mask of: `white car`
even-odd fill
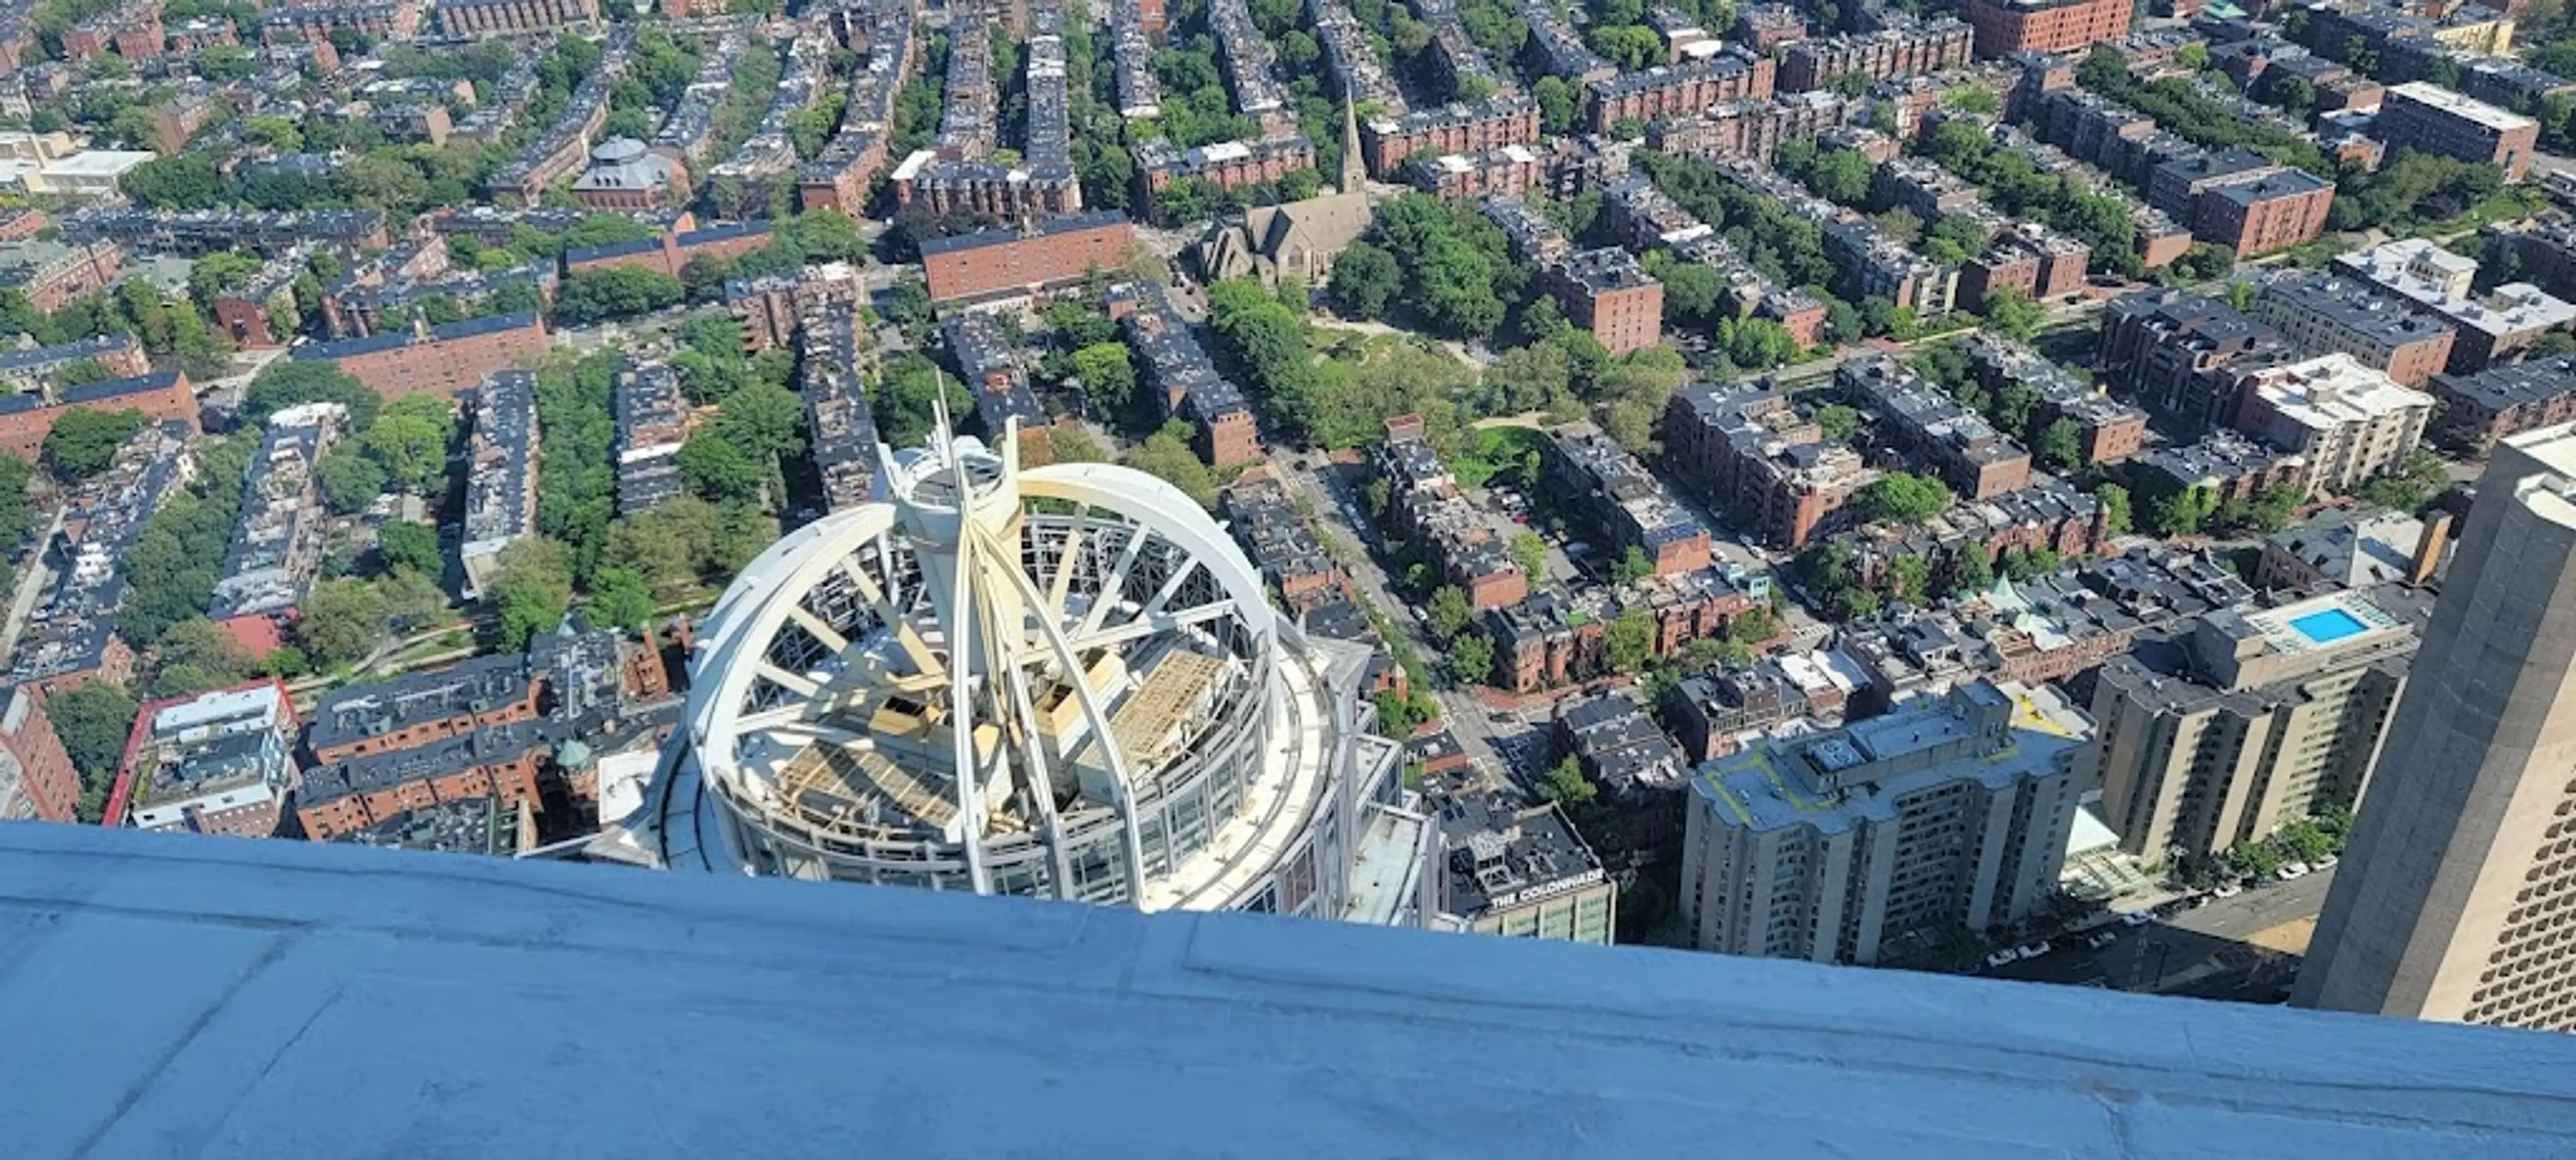
[[[2227,882],[2220,885],[2210,893],[2217,898],[2232,898],[2242,893],[2243,888],[2235,882]]]
[[[2034,959],[2048,954],[2053,948],[2051,943],[2044,939],[2017,948],[2020,956],[2025,959]]]
[[[2007,965],[2018,960],[2022,955],[2018,948],[2007,947],[1995,951],[1989,954],[1985,960],[1987,967],[1999,967]]]
[[[2117,931],[2103,930],[2091,936],[2086,939],[2086,946],[2090,949],[2098,950],[2110,945],[2118,939]]]
[[[2146,911],[2137,911],[2124,914],[2121,920],[2124,925],[2130,927],[2141,927],[2150,924],[2153,920],[2153,913]]]
[[[2314,862],[2311,868],[2317,871],[2331,870],[2339,863],[2339,855],[2330,854]]]
[[[2278,880],[2286,882],[2301,878],[2311,873],[2311,868],[2303,862],[2293,861],[2282,866],[2277,872]]]

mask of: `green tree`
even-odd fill
[[[163,632],[156,643],[151,687],[154,697],[182,696],[237,684],[254,674],[254,667],[231,636],[201,616],[180,620]]]
[[[1075,349],[1071,356],[1073,373],[1081,382],[1090,400],[1103,414],[1122,414],[1136,403],[1139,381],[1128,350],[1123,344],[1113,341],[1100,341]]]
[[[2040,462],[2049,469],[2061,472],[2071,470],[2081,464],[2081,428],[2070,419],[2062,417],[2052,421],[2043,428],[2036,442],[2034,450]]]
[[[1985,302],[1987,320],[1991,327],[2023,343],[2028,343],[2035,337],[2046,318],[2046,310],[2020,291],[2007,289],[1988,295]]]
[[[1190,446],[1182,432],[1187,427],[1177,421],[1153,435],[1122,458],[1124,466],[1145,472],[1175,486],[1203,506],[1214,506],[1216,483],[1213,473]]]
[[[1929,557],[1908,552],[1889,560],[1887,578],[1891,592],[1899,599],[1919,607],[1926,603],[1931,565]]]
[[[147,161],[124,174],[118,183],[123,192],[134,201],[155,209],[172,210],[213,209],[222,199],[222,180],[210,155],[199,153],[162,157]]]
[[[1490,681],[1494,662],[1494,647],[1491,640],[1481,632],[1467,632],[1456,637],[1448,646],[1447,665],[1451,678],[1460,684],[1478,684]]]
[[[1584,776],[1579,761],[1569,756],[1550,769],[1538,788],[1539,795],[1547,801],[1568,807],[1591,802],[1597,795],[1597,788]]]
[[[442,565],[436,529],[427,524],[392,520],[378,529],[377,552],[387,570],[436,577],[442,571]]]
[[[343,442],[325,453],[315,467],[315,476],[325,500],[334,510],[344,514],[354,514],[365,510],[389,490],[389,477],[381,463],[366,453],[360,445]]]
[[[98,822],[139,710],[139,703],[121,687],[104,680],[92,680],[46,696],[45,713],[82,781],[81,821]]]
[[[2107,534],[2113,536],[2127,535],[2132,529],[2131,495],[2127,489],[2117,484],[2103,483],[2095,488],[2092,494],[2101,509]]]
[[[382,397],[331,362],[276,359],[260,370],[245,393],[242,405],[242,417],[245,423],[260,424],[276,411],[309,402],[337,402],[347,408],[352,429],[363,430],[372,425],[383,405]]]
[[[1947,507],[1953,498],[1947,487],[1937,479],[1898,471],[1888,473],[1864,488],[1856,499],[1858,513],[1864,521],[1915,525],[1929,519]]]
[[[1818,408],[1814,415],[1823,438],[1829,442],[1847,445],[1857,433],[1859,424],[1859,414],[1853,407],[1837,404],[1828,404]]]
[[[148,420],[142,411],[130,408],[106,412],[85,407],[72,407],[63,412],[43,441],[44,454],[58,476],[67,480],[85,479],[107,468],[124,442],[142,429]]]
[[[522,651],[535,633],[555,629],[571,606],[573,591],[570,557],[564,546],[540,535],[518,539],[502,550],[487,598],[500,610],[500,646],[509,651]]]
[[[2217,510],[2217,501],[2214,491],[2205,487],[2194,487],[2162,497],[2152,506],[2151,513],[2154,533],[2164,537],[2190,536],[2200,532],[2204,521]]]
[[[651,591],[642,576],[633,568],[611,566],[600,568],[593,578],[588,609],[594,623],[632,631],[642,630],[657,613],[657,606]]]
[[[717,504],[759,502],[769,481],[770,471],[750,453],[724,434],[709,427],[692,434],[674,458],[691,493]]]
[[[444,489],[448,446],[457,423],[453,412],[445,401],[433,395],[413,395],[386,405],[379,418],[358,440],[367,455],[383,468],[387,487],[409,494],[434,496]]]
[[[296,639],[315,666],[328,669],[361,661],[386,639],[385,605],[377,589],[366,581],[342,577],[319,582],[299,604]]]
[[[1544,540],[1535,533],[1519,529],[1511,534],[1506,545],[1508,554],[1535,585],[1544,576],[1547,550]]]
[[[1382,248],[1365,242],[1354,242],[1335,260],[1327,286],[1328,294],[1338,311],[1352,318],[1375,319],[1384,317],[1387,308],[1403,288],[1402,273],[1393,254]]]
[[[1604,655],[1606,663],[1615,672],[1630,674],[1638,673],[1653,656],[1653,623],[1643,607],[1633,607],[1623,611],[1606,629],[1604,637]]]
[[[1427,622],[1436,640],[1444,642],[1453,641],[1472,619],[1473,611],[1462,590],[1453,585],[1443,585],[1433,591],[1426,607]]]
[[[1626,551],[1613,568],[1613,580],[1622,585],[1632,584],[1654,574],[1654,564],[1640,548],[1632,545]]]

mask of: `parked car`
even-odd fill
[[[2020,956],[2027,959],[2040,957],[2047,954],[2053,949],[2052,944],[2047,940],[2043,939],[2017,948]]]
[[[2017,948],[2008,947],[1999,949],[1989,954],[1985,960],[1987,967],[2001,967],[2016,961],[2022,957],[2021,951]]]
[[[2115,942],[2118,936],[2115,931],[2105,930],[2096,933],[2086,939],[2086,946],[2090,949],[2098,950]]]
[[[2211,892],[2212,896],[2223,899],[2236,897],[2243,892],[2243,887],[2234,882],[2227,882],[2221,884]]]
[[[2276,875],[2279,881],[2286,882],[2307,876],[2311,872],[2311,868],[2304,862],[2292,861],[2279,868]]]
[[[2328,854],[2311,865],[2313,869],[2319,871],[2329,870],[2335,867],[2339,861],[2339,855]]]
[[[2139,927],[2147,925],[2153,921],[2154,916],[2151,912],[2143,911],[2126,913],[2121,920],[2124,925],[2130,927]]]

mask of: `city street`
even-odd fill
[[[2268,1001],[2289,984],[2334,875],[2330,869],[2290,882],[2251,888],[2233,899],[2218,899],[2135,928],[2116,923],[2103,929],[2115,934],[2115,941],[2098,951],[2085,947],[2083,934],[2060,937],[2048,955],[1978,972],[1990,977],[2181,994],[2246,1001]]]

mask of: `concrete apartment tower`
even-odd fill
[[[2509,439],[2499,446],[2481,482],[2456,561],[2416,659],[2294,996],[2300,1005],[2438,1020],[2576,1031],[2576,803],[2576,427],[2559,426]]]

